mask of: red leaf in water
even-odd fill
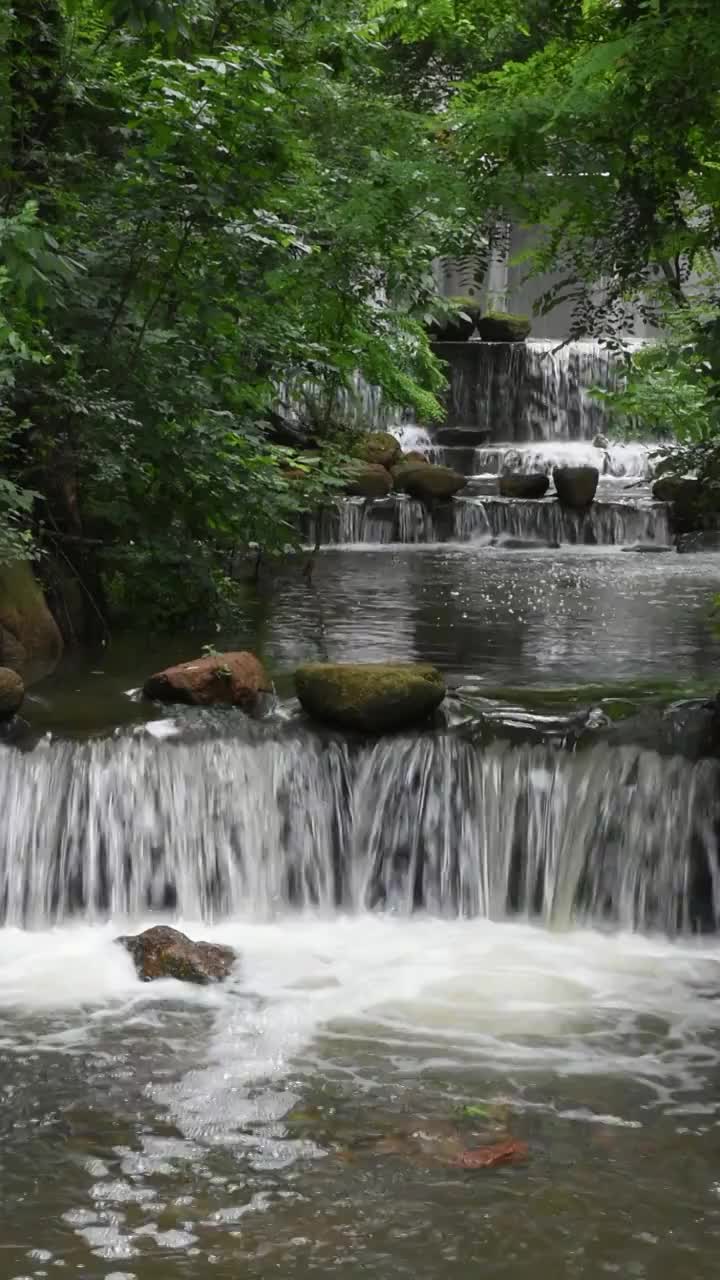
[[[523,1160],[528,1157],[528,1147],[526,1143],[518,1140],[510,1139],[493,1145],[465,1150],[452,1164],[458,1167],[470,1170],[493,1168],[501,1164]]]

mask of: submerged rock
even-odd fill
[[[321,722],[370,733],[388,732],[421,724],[441,705],[446,693],[446,686],[439,672],[433,666],[422,664],[340,664],[321,663],[303,665],[295,672],[295,685],[298,698],[305,712]]]
[[[151,981],[163,978],[172,978],[182,981],[204,984],[223,980],[229,975],[237,957],[232,948],[200,941],[194,941],[179,931],[167,926],[155,926],[138,935],[117,937],[116,941],[130,953],[139,977],[144,981]]]
[[[687,554],[707,552],[720,552],[720,530],[705,530],[680,534],[677,539],[677,551],[681,554]]]
[[[580,466],[576,467],[555,467],[552,472],[558,499],[561,505],[577,510],[585,509],[591,505],[595,497],[599,481],[599,472],[597,468],[592,466]]]
[[[353,456],[362,462],[379,465],[385,468],[391,467],[401,456],[401,446],[398,440],[388,432],[377,431],[365,433],[353,448]]]
[[[438,501],[448,500],[466,486],[466,477],[448,467],[426,462],[402,462],[391,470],[395,489],[405,493],[428,504]]]
[[[24,698],[24,685],[20,676],[14,671],[5,667],[0,667],[0,722],[13,717],[21,706]]]
[[[498,490],[501,497],[516,499],[540,499],[544,497],[549,487],[550,482],[548,476],[542,472],[528,473],[511,473],[502,472],[498,478]]]
[[[384,498],[390,493],[393,487],[393,480],[391,474],[384,465],[373,463],[362,463],[358,462],[353,469],[351,477],[345,491],[352,496],[360,496],[368,498]]]
[[[147,698],[163,702],[206,706],[220,704],[239,706],[245,709],[254,709],[260,694],[270,692],[272,685],[258,658],[250,652],[229,652],[207,656],[170,667],[149,677],[142,690]]]

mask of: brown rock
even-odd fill
[[[24,685],[20,676],[14,671],[8,668],[0,667],[0,721],[10,719],[19,709],[24,699]]]
[[[203,657],[168,668],[151,676],[145,683],[143,691],[146,697],[156,701],[204,706],[222,704],[251,708],[256,704],[259,694],[272,691],[272,685],[258,658],[250,652],[229,652]]]
[[[200,941],[196,942],[177,930],[166,926],[155,926],[138,935],[120,937],[115,940],[130,953],[139,977],[144,981],[151,981],[163,978],[173,978],[183,981],[205,984],[223,980],[229,975],[237,957],[232,948]]]
[[[426,503],[448,500],[467,485],[467,478],[448,467],[426,462],[402,462],[391,470],[395,489],[405,493]]]

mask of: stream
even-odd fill
[[[720,950],[714,934],[694,931],[690,903],[698,864],[711,881],[717,870],[717,763],[660,757],[647,748],[595,746],[577,755],[540,746],[478,745],[448,727],[368,746],[317,733],[296,720],[290,698],[292,669],[300,660],[428,660],[469,697],[503,700],[571,685],[571,706],[625,695],[642,701],[663,686],[688,694],[713,692],[720,648],[712,601],[720,589],[720,556],[648,554],[598,547],[520,550],[470,543],[323,550],[310,589],[292,562],[248,592],[226,632],[118,639],[107,651],[70,659],[27,698],[27,737],[0,747],[0,1095],[0,1280],[75,1274],[94,1280],[182,1280],[324,1276],[469,1280],[481,1273],[502,1280],[715,1277],[720,1233]],[[197,654],[205,644],[258,651],[275,677],[281,707],[267,725],[147,706],[136,693],[148,671]],[[140,982],[115,937],[161,919],[239,952],[233,977],[219,988]],[[511,1140],[527,1145],[527,1156],[497,1168],[465,1169],[462,1152]]]

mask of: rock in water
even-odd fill
[[[195,942],[179,931],[167,926],[155,926],[138,935],[120,937],[115,940],[130,953],[139,976],[144,982],[164,978],[172,978],[182,981],[204,984],[220,981],[228,977],[237,957],[232,948],[204,942]]]
[[[502,473],[498,478],[498,490],[501,497],[516,499],[540,499],[544,497],[550,485],[549,477],[543,473]]]
[[[425,721],[443,701],[446,693],[445,684],[439,672],[433,666],[421,664],[338,664],[321,663],[303,665],[295,673],[296,692],[303,708],[310,716],[320,721],[345,728],[371,733],[382,733],[418,725]]]
[[[362,436],[353,449],[353,456],[363,462],[378,465],[388,469],[401,457],[401,446],[398,440],[388,432],[368,432]]]
[[[33,574],[31,565],[25,561],[17,561],[0,567],[0,663],[22,674],[25,684],[49,674],[56,666],[62,653],[63,643],[59,628],[47,605],[44,595]]]
[[[559,502],[564,506],[578,510],[585,509],[591,505],[595,497],[599,480],[599,472],[597,468],[590,466],[580,466],[576,467],[555,467],[552,472]]]
[[[497,311],[490,311],[478,318],[476,325],[477,331],[481,339],[490,342],[524,342],[531,332],[531,323],[528,316]]]
[[[224,704],[253,709],[260,694],[272,691],[272,685],[258,658],[250,652],[228,652],[203,657],[168,668],[151,676],[144,684],[143,692],[147,698],[163,702],[206,706]]]
[[[425,462],[402,462],[391,470],[395,489],[428,504],[449,499],[466,486],[467,478],[448,467]]]
[[[393,486],[392,476],[385,466],[373,463],[363,463],[358,461],[353,465],[351,476],[345,491],[352,496],[360,496],[373,499],[386,497],[391,491]]]
[[[12,718],[19,709],[23,701],[24,695],[24,683],[18,674],[9,668],[0,667],[0,721]]]

